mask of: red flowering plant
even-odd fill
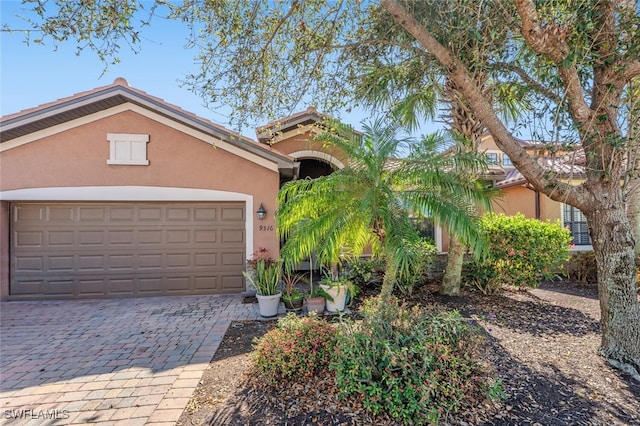
[[[247,259],[247,263],[250,269],[249,272],[242,273],[259,295],[265,296],[278,294],[280,291],[281,265],[279,260],[272,258],[269,252],[266,248],[260,248],[252,254],[251,259]]]
[[[274,385],[280,383],[287,385],[292,381],[303,381],[327,371],[328,366],[332,361],[338,333],[337,328],[311,312],[309,316],[301,317],[291,313],[279,320],[277,327],[268,332],[254,344],[253,367],[258,376],[267,384]]]

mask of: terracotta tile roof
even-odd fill
[[[313,107],[309,107],[304,111],[298,112],[291,115],[271,122],[265,125],[256,128],[256,134],[259,142],[264,144],[275,143],[281,140],[277,137],[284,133],[306,126],[311,125],[332,119],[330,116],[318,111]],[[360,131],[353,129],[354,133],[361,135]]]
[[[299,112],[283,118],[270,122],[265,125],[256,128],[256,135],[259,142],[265,144],[271,142],[279,134],[298,128],[302,126],[309,125],[323,121],[329,117],[319,112],[313,107],[309,107],[307,110]]]
[[[577,150],[559,157],[540,157],[537,161],[545,170],[549,170],[563,178],[569,179],[572,178],[583,178],[586,176],[583,165],[585,160],[584,150]],[[498,188],[506,188],[526,184],[528,180],[516,169],[511,169],[505,175],[505,179],[495,183]]]

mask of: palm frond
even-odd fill
[[[343,259],[360,256],[369,246],[376,255],[385,254],[388,264],[388,272],[401,275],[409,273],[411,264],[417,260],[416,243],[420,238],[411,221],[410,214],[428,216],[436,223],[454,233],[479,253],[484,248],[478,229],[477,207],[491,208],[486,192],[468,174],[468,167],[481,165],[481,160],[472,156],[442,149],[444,138],[437,135],[424,138],[419,141],[404,135],[402,126],[386,116],[364,126],[364,134],[356,134],[351,128],[335,123],[327,124],[323,133],[315,138],[327,146],[344,154],[348,161],[346,166],[327,176],[290,182],[284,185],[278,196],[278,235],[285,240],[281,253],[286,265],[293,266],[313,254],[325,265],[335,265]],[[406,158],[396,158],[401,149],[410,151]]]

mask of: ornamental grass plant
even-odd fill
[[[244,277],[248,280],[250,284],[256,291],[258,295],[267,296],[277,295],[280,291],[281,267],[281,262],[271,257],[267,249],[261,248],[253,253],[252,257],[246,261],[250,268],[250,272],[243,272]]]

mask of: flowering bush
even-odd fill
[[[273,384],[282,379],[296,380],[310,377],[328,366],[334,353],[337,333],[336,328],[324,320],[311,313],[308,317],[299,317],[294,314],[290,314],[279,320],[277,327],[267,333],[263,337],[256,341],[253,358],[255,371],[265,382]]]
[[[486,293],[493,293],[505,285],[536,287],[542,278],[550,278],[556,275],[568,258],[571,239],[570,232],[558,223],[543,222],[535,219],[528,219],[521,215],[507,216],[503,214],[487,214],[482,218],[481,225],[482,231],[488,243],[489,253],[486,259],[479,261],[475,261],[465,267],[465,283],[474,285]]]
[[[406,309],[400,306],[396,300],[381,305],[376,298],[365,302],[361,311],[363,318],[362,322],[346,322],[338,338],[335,357],[331,367],[336,373],[336,383],[341,397],[359,399],[365,408],[376,414],[384,411],[405,424],[418,424],[435,423],[448,412],[456,412],[463,400],[491,391],[495,394],[501,394],[500,382],[493,382],[476,358],[476,353],[483,340],[478,330],[456,312],[428,313],[418,308]]]
[[[246,261],[251,269],[250,273],[244,272],[242,273],[258,294],[263,296],[276,295],[280,290],[281,266],[279,261],[271,257],[267,249],[261,248],[252,254],[251,258]]]

